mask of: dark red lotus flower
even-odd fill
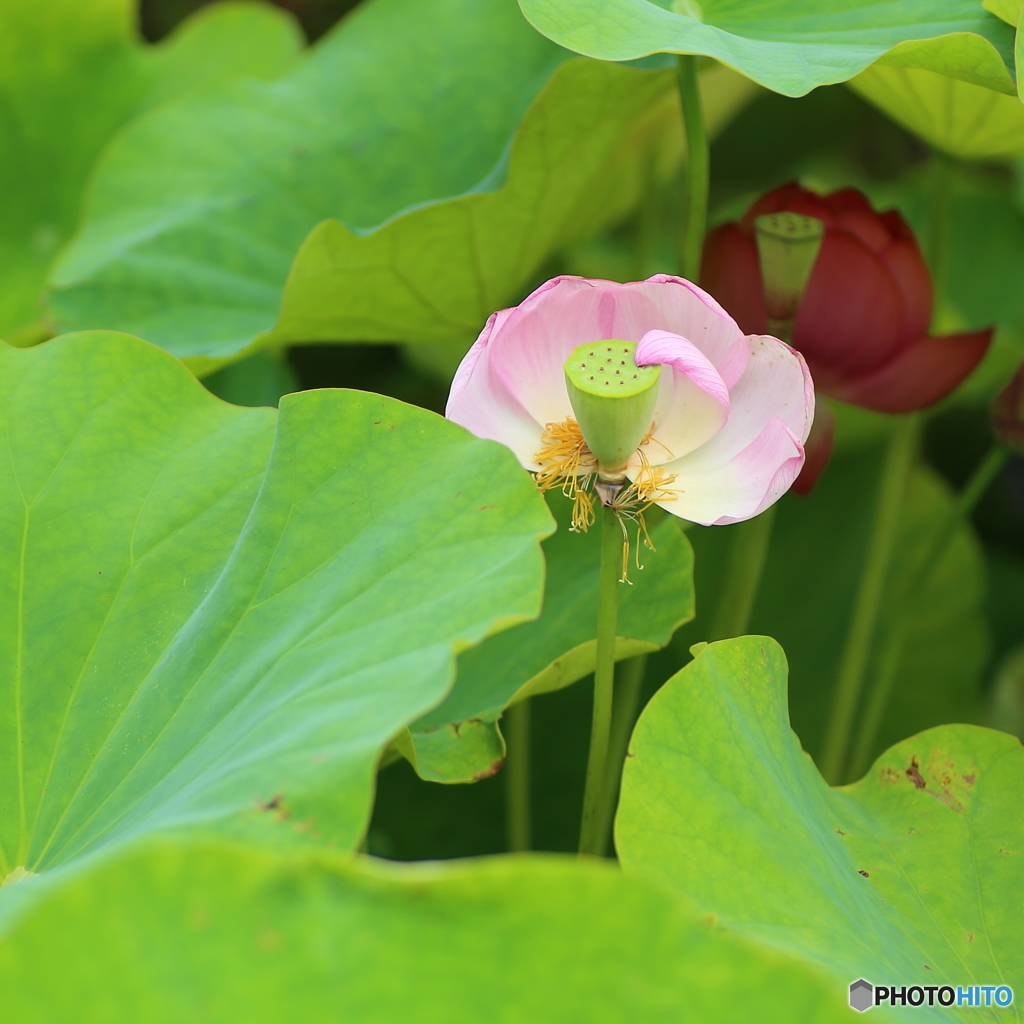
[[[825,224],[825,237],[794,324],[792,344],[805,356],[818,392],[883,413],[901,413],[923,408],[945,397],[967,377],[986,352],[993,330],[935,337],[927,334],[933,306],[932,281],[912,231],[896,210],[876,214],[864,195],[852,188],[821,196],[792,183],[773,190],[756,201],[739,223],[724,224],[707,236],[700,284],[720,302],[746,333],[766,333],[766,316],[761,275],[753,222],[759,215],[787,211],[817,218]],[[817,460],[822,468],[828,457],[827,449]]]

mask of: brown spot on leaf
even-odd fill
[[[504,758],[497,760],[487,767],[476,773],[473,777],[474,781],[479,781],[494,776],[502,767],[504,763]]]
[[[841,836],[844,836],[848,834],[842,830],[837,828],[834,831]]]
[[[974,934],[969,932],[965,934],[968,942],[973,942],[974,940]]]
[[[906,774],[913,782],[916,788],[921,789],[926,789],[926,783],[919,770],[919,765],[916,756],[913,756],[910,765],[906,770]]]
[[[930,971],[933,969],[929,966],[930,965],[925,964],[923,966]]]
[[[485,505],[480,507],[479,507],[478,511],[482,511],[496,509],[500,507],[497,505]]]
[[[869,873],[864,870],[860,869],[859,868],[858,873],[864,877],[867,878],[869,877]]]
[[[973,785],[975,781],[975,774],[964,774],[963,777],[964,781],[970,785]]]

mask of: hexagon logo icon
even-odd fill
[[[861,978],[851,984],[849,988],[849,1005],[859,1012],[864,1012],[871,1008],[873,1004],[873,985],[865,979]]]

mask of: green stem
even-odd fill
[[[710,154],[697,71],[698,56],[681,54],[677,56],[677,75],[687,147],[685,178],[685,217],[680,243],[680,274],[695,283],[699,279],[706,226],[709,189]]]
[[[506,743],[506,763],[504,769],[506,780],[506,823],[509,849],[514,852],[529,850],[531,846],[530,752],[530,699],[525,699],[507,708],[502,717],[504,738]]]
[[[956,532],[967,520],[1010,456],[1010,451],[997,441],[978,464],[949,509],[934,537],[917,563],[908,583],[904,586],[894,602],[895,608],[909,609],[916,596],[922,593]],[[870,758],[889,700],[902,655],[908,624],[906,613],[893,626],[886,637],[854,748],[851,777],[860,778],[870,765]]]
[[[946,155],[933,149],[931,161],[930,204],[927,243],[927,258],[932,277],[936,306],[940,304],[944,289],[946,277],[949,229],[950,193],[952,185],[952,163]]]
[[[749,627],[749,622],[761,583],[772,533],[776,509],[775,504],[753,519],[736,525],[722,592],[717,607],[710,638],[716,640],[744,635]]]
[[[615,685],[608,758],[599,832],[602,854],[607,850],[610,833],[618,798],[623,766],[626,758],[629,740],[636,720],[646,665],[647,655],[638,655],[625,661],[620,665]]]
[[[622,563],[622,533],[616,514],[610,506],[601,508],[602,525],[592,727],[583,804],[579,850],[581,854],[601,855],[603,851],[601,828],[601,808],[605,788],[613,696],[615,642],[617,622],[618,588]]]
[[[920,414],[912,413],[897,419],[891,438],[878,492],[873,526],[838,671],[830,718],[825,737],[821,766],[822,775],[832,784],[837,784],[845,768],[853,722],[861,694],[866,669],[881,607],[884,589],[898,530],[907,481],[916,451],[921,425]]]

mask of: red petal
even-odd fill
[[[911,237],[896,239],[881,255],[882,260],[898,282],[905,302],[906,318],[903,336],[904,340],[916,339],[925,333],[931,320],[933,305],[933,286],[931,276],[915,240]]]
[[[766,330],[766,314],[764,305],[762,280],[756,243],[742,232],[738,225],[731,223],[718,227],[710,233],[705,242],[700,281],[700,286],[710,293],[736,321],[744,334],[763,334]]]
[[[861,211],[876,216],[866,196],[858,190],[852,187],[835,191],[822,197],[822,201],[834,214],[838,215],[846,212]]]
[[[753,234],[753,221],[760,215],[779,212],[784,210],[821,219],[828,227],[834,223],[834,217],[831,210],[819,195],[792,182],[775,189],[758,199],[748,210],[740,222],[742,229],[749,234]]]
[[[883,413],[903,413],[927,407],[942,399],[956,388],[972,371],[987,351],[993,332],[991,328],[976,332],[936,337],[925,336],[918,339],[881,368],[856,380],[848,380],[829,389],[828,393],[838,399]]]
[[[853,236],[841,231],[828,230],[795,321],[794,345],[807,359],[816,382],[831,388],[835,383],[871,372],[894,356],[903,338],[906,309],[897,281],[877,255]]]
[[[835,417],[831,409],[820,400],[816,402],[814,420],[808,437],[804,445],[805,461],[801,471],[791,489],[796,493],[804,496],[811,493],[820,475],[829,460],[833,445],[835,426]]]
[[[836,226],[845,230],[854,235],[875,253],[881,253],[891,245],[891,236],[887,228],[872,210],[850,209],[837,214]]]

